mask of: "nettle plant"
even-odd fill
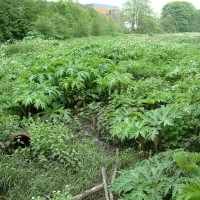
[[[55,161],[65,165],[65,167],[72,167],[75,171],[79,165],[78,157],[77,154],[75,146],[75,139],[76,139],[72,132],[62,123],[59,124],[46,121],[45,123],[40,121],[41,120],[36,120],[34,121],[30,118],[26,124],[26,128],[31,138],[31,148],[33,158],[38,159],[39,159],[39,161],[45,165],[48,161]]]

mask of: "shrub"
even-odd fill
[[[48,38],[50,37],[54,37],[56,34],[56,29],[55,25],[49,17],[41,16],[34,22],[34,27],[33,25],[34,30],[38,31],[40,33]]]

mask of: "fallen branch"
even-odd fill
[[[80,194],[75,196],[74,198],[73,196],[73,200],[80,200],[90,195],[91,194],[92,194],[104,188],[104,184],[102,184],[104,183],[100,184],[88,190],[87,190]]]
[[[102,171],[103,183],[96,186],[88,190],[87,190],[80,194],[75,196],[74,198],[73,196],[73,200],[81,200],[86,197],[104,188],[106,200],[110,200],[114,200],[113,195],[114,194],[110,193],[110,199],[109,198],[107,185],[106,176],[106,171],[104,167],[102,167]],[[116,161],[114,170],[111,181],[111,184],[115,181],[117,170],[119,162],[119,150],[117,147],[116,152]]]
[[[106,172],[104,167],[102,167],[102,172],[103,182],[105,194],[106,200],[109,200],[108,190],[107,187],[106,176]]]
[[[116,159],[115,166],[111,181],[111,184],[113,184],[116,178],[117,170],[119,163],[119,150],[120,149],[116,148]],[[110,193],[110,200],[114,200],[114,198],[112,193]]]

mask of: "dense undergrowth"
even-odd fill
[[[165,35],[147,36],[131,35],[111,37],[93,37],[63,41],[49,40],[34,40],[18,42],[11,45],[1,45],[0,66],[0,113],[1,163],[0,197],[4,199],[29,199],[34,196],[40,196],[44,198],[61,198],[64,193],[70,199],[70,194],[74,195],[102,182],[101,177],[100,166],[106,166],[109,179],[113,170],[115,159],[114,148],[120,147],[120,163],[119,170],[125,170],[110,188],[122,199],[166,199],[199,199],[199,185],[197,181],[199,176],[199,165],[200,123],[199,119],[200,113],[200,70],[200,34],[178,34],[176,35]],[[28,132],[32,140],[31,152],[27,148],[10,155],[6,155],[6,149],[11,133]],[[140,162],[140,157],[151,158]],[[183,165],[190,166],[184,169]],[[64,192],[53,193],[59,190]],[[180,148],[185,150],[174,150]],[[192,197],[192,193],[197,195]]]

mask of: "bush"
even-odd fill
[[[34,24],[33,29],[37,31],[43,35],[48,38],[50,37],[54,37],[56,34],[56,27],[54,23],[53,23],[49,17],[41,16],[34,22]]]
[[[29,31],[26,36],[25,38],[24,36],[24,40],[28,40],[39,39],[43,39],[44,38],[44,34],[43,36],[40,32],[36,31]]]

